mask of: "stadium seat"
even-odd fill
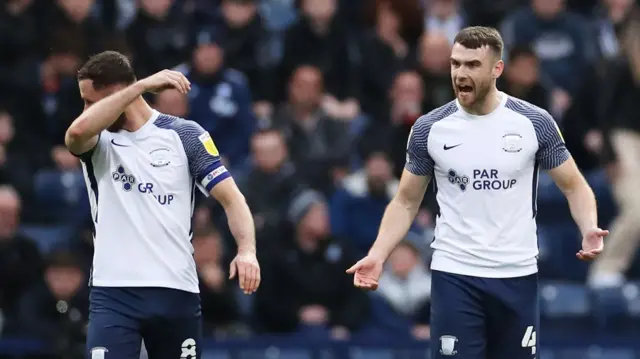
[[[349,352],[349,359],[395,359],[394,351],[389,349],[371,349],[355,348],[351,348]]]
[[[20,232],[25,236],[33,240],[39,248],[41,252],[46,253],[48,252],[57,246],[71,239],[73,235],[73,227],[61,225],[53,226],[29,226],[25,225],[20,228]]]
[[[48,219],[55,221],[68,221],[79,217],[77,213],[86,213],[88,209],[87,193],[82,172],[78,171],[73,173],[47,170],[43,170],[36,173],[34,180],[34,184],[35,200],[42,213],[46,213]]]
[[[557,282],[543,282],[540,286],[540,303],[542,332],[556,336],[562,335],[568,332],[575,334],[588,331],[593,328],[595,324],[593,318],[590,314],[591,306],[587,289],[583,285],[569,283]]]
[[[592,292],[594,305],[593,310],[598,322],[607,333],[614,335],[624,335],[635,336],[640,334],[640,286],[636,281],[619,288],[594,289]]]

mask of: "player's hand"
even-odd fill
[[[383,269],[383,260],[381,260],[372,256],[367,256],[359,261],[345,272],[350,274],[354,274],[354,286],[367,290],[376,290],[378,286],[378,281]]]
[[[594,259],[603,251],[604,245],[604,237],[608,235],[610,231],[597,228],[595,228],[590,230],[584,235],[582,243],[582,249],[575,255],[580,259],[585,261],[589,261]]]
[[[245,294],[251,294],[257,290],[260,284],[261,278],[260,268],[256,256],[255,252],[244,251],[240,251],[230,264],[230,279],[234,279],[237,275],[240,287]]]
[[[139,81],[139,84],[143,86],[145,92],[157,93],[169,89],[174,89],[178,91],[182,94],[186,94],[191,89],[191,85],[188,79],[181,73],[177,71],[167,70],[163,70]]]

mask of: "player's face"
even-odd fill
[[[500,76],[503,67],[502,61],[498,59],[491,49],[487,46],[476,49],[469,49],[457,43],[453,47],[450,60],[451,66],[451,74],[453,87],[457,98],[461,105],[467,107],[473,107],[474,105],[483,101],[495,83],[496,78]]]
[[[118,90],[122,88],[122,86],[110,86],[103,89],[97,90],[94,88],[92,80],[86,79],[79,82],[80,95],[83,100],[84,104],[84,112],[95,103],[108,96]],[[125,120],[124,114],[123,113],[115,123],[107,129],[111,132],[116,132],[120,130],[124,124]]]

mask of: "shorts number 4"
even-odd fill
[[[528,326],[522,339],[521,346],[524,348],[531,348],[532,355],[536,355],[536,344],[537,346],[536,333],[535,328],[532,326]]]

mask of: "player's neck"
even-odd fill
[[[134,132],[140,129],[151,117],[153,113],[152,109],[145,100],[141,96],[135,100],[125,109],[124,114],[126,118],[123,128],[124,129],[130,132]]]
[[[474,106],[468,107],[463,107],[466,112],[472,115],[483,116],[491,113],[499,107],[501,103],[503,94],[500,93],[495,86],[487,94],[484,100],[475,104]]]

